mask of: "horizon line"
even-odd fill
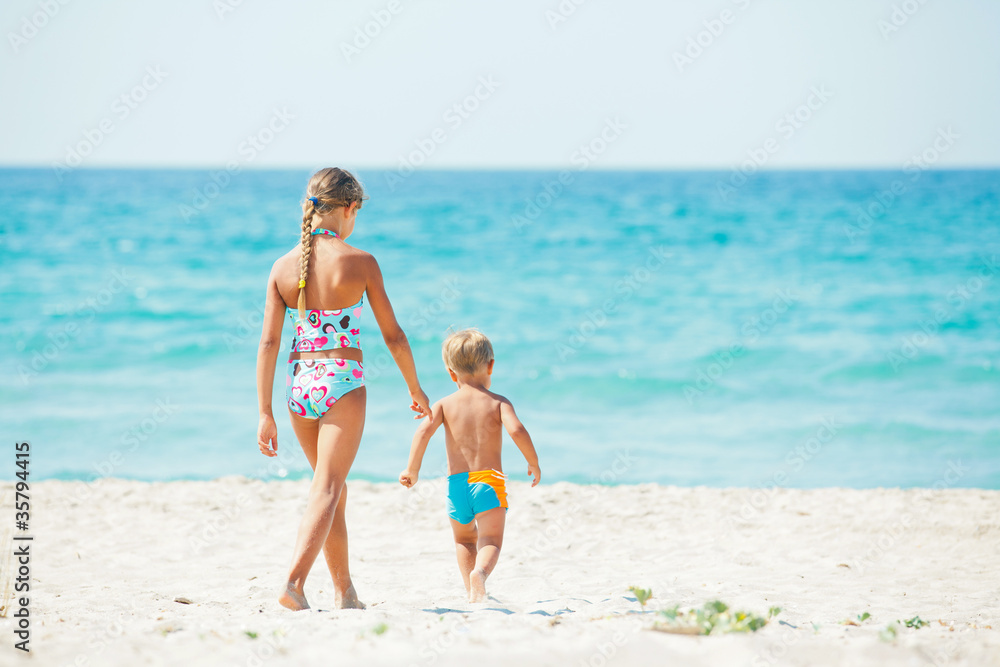
[[[581,169],[564,165],[542,166],[481,166],[419,167],[409,173],[424,172],[558,172],[562,171],[579,172],[723,172],[740,171],[738,166],[642,166],[628,165]],[[226,164],[195,165],[157,164],[131,164],[83,165],[75,167],[65,167],[65,172],[84,171],[210,171],[228,168]],[[789,167],[760,167],[751,173],[820,172],[843,171],[903,171],[904,165],[809,165]],[[1000,162],[993,164],[966,164],[931,167],[920,171],[944,172],[959,171],[1000,171]],[[314,165],[290,165],[258,166],[240,165],[236,171],[258,172],[297,171],[321,168]],[[55,170],[55,166],[36,163],[0,163],[0,170]],[[346,168],[357,171],[398,171],[397,166],[375,165],[354,165],[347,164]]]

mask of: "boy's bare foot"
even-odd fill
[[[479,569],[475,569],[470,573],[469,580],[469,602],[476,603],[485,601],[487,595],[485,585],[486,579],[486,575],[484,571]]]
[[[365,609],[366,605],[359,600],[353,584],[342,594],[338,592],[336,595],[335,603],[337,608],[342,609]]]
[[[278,600],[281,605],[293,611],[305,610],[310,608],[303,591],[295,589],[290,582],[286,587],[285,591],[280,595]]]

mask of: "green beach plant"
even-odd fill
[[[913,618],[903,621],[904,625],[910,628],[919,629],[929,624],[928,622],[924,621],[918,616],[914,616]]]
[[[643,608],[644,608],[649,599],[653,598],[653,593],[651,589],[645,589],[634,586],[630,586],[628,590],[634,594],[637,600]]]
[[[840,623],[843,625],[847,625],[858,626],[865,621],[871,618],[871,614],[869,612],[865,612],[862,614],[858,614],[856,618],[858,620],[846,619]]]
[[[896,639],[898,632],[898,623],[891,623],[879,632],[879,639],[886,642],[890,642]]]
[[[765,617],[743,610],[731,610],[728,605],[718,600],[707,602],[700,608],[693,608],[682,611],[678,605],[660,612],[661,619],[654,624],[652,629],[666,633],[700,635],[755,632],[767,625],[769,621],[781,612],[780,607],[772,606]]]

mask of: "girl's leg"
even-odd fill
[[[358,598],[352,582],[349,570],[348,543],[348,534],[346,520],[347,486],[345,483],[341,493],[330,532],[323,546],[323,551],[335,588],[335,607],[342,609],[355,608],[364,609],[365,605]]]
[[[304,593],[304,583],[318,554],[330,537],[338,509],[343,513],[341,499],[347,476],[357,452],[365,420],[366,388],[361,387],[345,394],[319,421],[304,420],[292,414],[292,423],[301,444],[314,469],[308,504],[301,522],[286,589],[278,600],[285,606],[294,610],[309,608]],[[331,573],[342,584],[346,572],[347,552],[346,539],[327,558],[334,561]],[[346,538],[346,523],[342,521],[335,537],[342,531]],[[346,589],[341,596],[349,597]],[[310,455],[310,448],[314,454],[314,460]],[[349,583],[349,572],[346,576]]]
[[[470,574],[476,563],[478,538],[475,520],[467,524],[462,524],[450,518],[454,535],[458,564],[467,593],[470,591]]]
[[[474,568],[469,576],[470,602],[480,602],[486,599],[485,581],[497,564],[502,545],[505,522],[506,508],[498,507],[482,513],[476,516],[476,523],[478,527],[477,555]]]
[[[340,495],[331,529],[323,546],[324,555],[333,581],[335,592],[335,604],[337,608],[365,608],[364,604],[359,600],[353,586],[349,569],[348,546],[348,535],[346,521],[347,485],[345,484]],[[292,414],[292,425],[310,465],[315,473],[317,461],[317,442],[320,426],[319,420],[310,420],[298,417]]]

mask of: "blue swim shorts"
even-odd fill
[[[508,508],[505,486],[505,476],[502,472],[494,470],[479,471],[458,473],[448,476],[447,510],[450,517],[461,524],[467,524],[474,520],[475,516],[483,512],[499,507]]]

